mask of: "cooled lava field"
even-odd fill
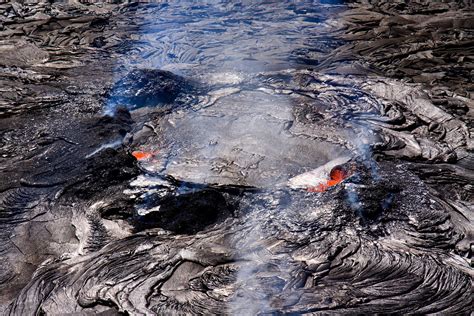
[[[474,303],[474,8],[471,1],[315,1],[201,1],[140,2],[130,1],[18,1],[0,2],[0,315],[399,315],[403,314],[472,315]]]

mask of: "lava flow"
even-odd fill
[[[132,154],[137,160],[145,160],[149,159],[154,156],[154,153],[150,152],[142,151],[133,151]]]
[[[330,187],[337,185],[349,176],[349,174],[343,167],[338,165],[332,168],[329,177],[331,178],[324,183],[321,183],[316,186],[307,188],[308,192],[324,192]]]

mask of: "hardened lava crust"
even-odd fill
[[[89,3],[85,1],[14,1],[0,5],[0,315],[263,315],[418,314],[469,315],[473,312],[474,188],[473,96],[474,14],[469,2],[403,2],[383,1],[272,1],[262,4],[173,2],[167,3]]]

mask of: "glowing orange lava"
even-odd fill
[[[343,181],[344,179],[348,177],[348,173],[340,166],[335,166],[331,171],[329,177],[330,175],[330,179],[325,183],[322,183],[314,187],[311,187],[307,188],[308,192],[325,192],[328,188],[336,185]]]
[[[143,160],[150,159],[153,155],[154,154],[150,152],[140,151],[133,151],[132,154],[137,160]]]

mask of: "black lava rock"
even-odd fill
[[[111,97],[111,103],[123,105],[132,109],[147,106],[155,106],[169,104],[173,102],[178,96],[182,92],[189,86],[182,77],[176,75],[170,72],[156,69],[137,69],[132,71],[127,75],[116,83],[112,90]]]

